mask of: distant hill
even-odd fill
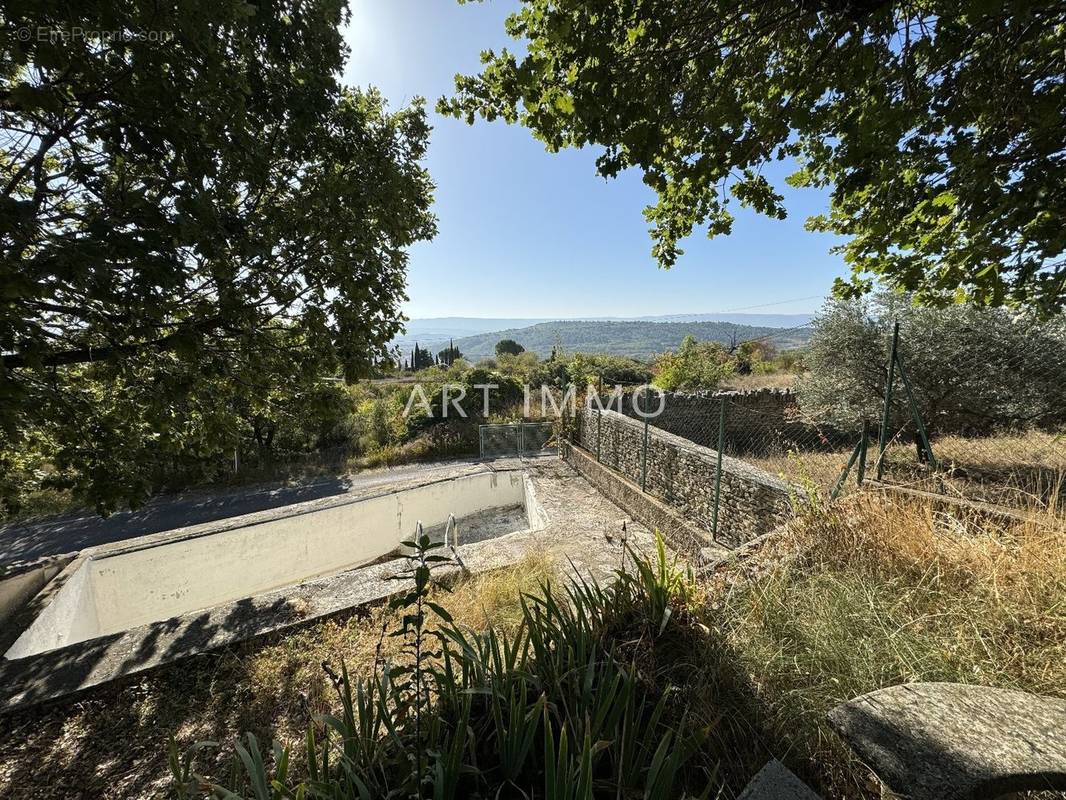
[[[447,345],[449,340],[481,333],[506,329],[526,327],[537,323],[550,321],[552,318],[485,318],[463,317],[440,317],[438,318],[416,318],[405,322],[406,332],[396,337],[391,344],[399,347],[405,352],[411,349],[415,343],[435,351]]]
[[[665,322],[674,323],[719,322],[745,326],[777,328],[793,328],[807,323],[814,318],[814,314],[761,314],[725,313],[721,314],[678,314],[629,318],[615,317],[575,318],[494,318],[458,317],[416,318],[406,322],[406,332],[396,337],[391,344],[400,348],[405,354],[416,343],[436,352],[450,341],[488,333],[501,334],[493,343],[504,337],[502,332],[529,328],[542,323],[573,322]]]
[[[815,318],[816,314],[765,314],[743,313],[712,313],[710,314],[679,314],[635,317],[634,320],[661,322],[700,322],[709,321],[733,323],[738,325],[761,326],[779,328],[792,328],[807,324]]]
[[[702,341],[712,340],[729,343],[735,334],[738,341],[768,337],[781,349],[801,346],[809,340],[810,332],[808,328],[795,331],[767,326],[753,326],[717,321],[682,322],[563,320],[537,324],[526,327],[501,330],[455,339],[455,344],[469,361],[494,355],[495,344],[501,339],[510,338],[542,357],[549,355],[554,345],[560,345],[566,352],[595,352],[646,358],[677,347],[688,334]]]

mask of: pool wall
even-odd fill
[[[458,518],[495,508],[524,505],[532,528],[539,527],[541,513],[527,498],[527,481],[521,472],[513,471],[475,474],[325,506],[313,501],[275,510],[283,515],[260,522],[240,523],[241,518],[227,521],[229,528],[193,533],[173,531],[84,551],[55,581],[62,586],[5,654],[6,659],[17,659],[101,636],[222,604],[364,564],[393,552],[402,541],[412,538],[417,521],[428,527],[444,524],[452,513]]]

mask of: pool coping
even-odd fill
[[[209,651],[338,615],[409,589],[413,582],[398,576],[409,568],[409,559],[402,557],[380,564],[363,565],[208,608],[14,660],[0,659],[0,714],[86,692],[95,687]],[[84,549],[30,602],[36,612],[87,559],[113,556],[165,543],[199,537],[285,517],[312,512],[487,472],[522,472],[525,480],[530,528],[457,548],[462,566],[444,565],[433,574],[441,582],[514,564],[551,521],[537,497],[536,483],[523,465],[497,469],[458,469],[454,475],[426,480],[412,480],[339,498],[323,498]]]
[[[87,548],[80,551],[77,556],[95,559],[104,559],[135,551],[218,534],[277,520],[307,515],[329,509],[347,506],[427,486],[491,474],[486,470],[460,472],[450,476],[404,482],[387,488],[373,487],[362,492],[354,492],[339,496],[315,499],[194,525],[177,528]],[[521,468],[508,468],[490,471],[498,473],[525,471]]]

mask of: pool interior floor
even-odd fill
[[[512,533],[528,529],[529,524],[525,508],[520,503],[510,506],[493,508],[457,519],[458,535],[458,545],[463,545],[488,540]],[[447,525],[439,525],[424,530],[434,542],[442,541]]]

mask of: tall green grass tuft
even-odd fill
[[[413,588],[395,599],[403,623],[389,634],[405,641],[398,663],[379,663],[370,676],[359,678],[327,668],[337,695],[339,714],[320,716],[307,732],[303,752],[297,756],[276,745],[267,757],[251,734],[235,744],[230,775],[226,780],[199,775],[194,768],[197,753],[210,745],[196,744],[184,758],[172,747],[171,760],[174,795],[258,800],[416,797],[435,798],[500,797],[589,800],[593,798],[638,797],[654,800],[708,795],[717,786],[714,769],[702,751],[711,727],[687,711],[656,652],[685,649],[692,581],[669,561],[661,541],[653,557],[628,552],[632,570],[623,567],[609,586],[576,575],[558,587],[547,583],[521,599],[521,619],[513,630],[473,632],[455,624],[446,608],[430,600],[430,570],[439,557],[426,536],[410,543],[416,551],[412,566]]]

